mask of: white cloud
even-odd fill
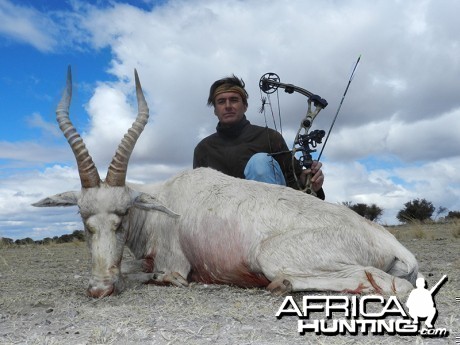
[[[251,122],[264,125],[264,116],[258,113],[260,103],[259,79],[265,72],[276,72],[283,82],[295,84],[326,98],[330,105],[315,119],[315,128],[328,129],[339,103],[354,62],[361,53],[362,59],[324,153],[327,197],[331,201],[374,202],[385,209],[385,222],[393,223],[395,214],[409,199],[421,197],[454,210],[460,208],[457,201],[460,188],[454,172],[459,169],[460,86],[458,82],[460,51],[456,13],[460,10],[459,1],[423,1],[283,2],[191,0],[169,2],[149,12],[129,5],[113,3],[104,9],[75,0],[72,12],[66,14],[59,30],[67,33],[64,44],[75,43],[73,49],[110,48],[113,58],[108,68],[117,82],[99,82],[86,108],[91,118],[85,131],[79,128],[102,176],[118,144],[135,117],[133,70],[137,67],[151,112],[151,118],[133,153],[127,178],[133,181],[160,181],[182,169],[191,167],[193,150],[199,140],[214,131],[217,119],[206,105],[209,87],[215,79],[234,73],[245,80],[250,94],[248,116]],[[279,95],[285,139],[289,144],[306,110],[306,98],[298,94],[288,95],[281,91]],[[46,161],[56,156],[66,162],[72,159],[69,147],[66,158],[57,152],[46,153],[38,148],[31,156],[17,144],[20,159],[31,160],[34,155]],[[4,143],[0,147],[1,157],[12,158],[6,154],[12,147]],[[380,162],[376,168],[368,163],[369,156]],[[69,177],[55,176],[69,182]],[[78,184],[78,176],[71,179]]]
[[[123,92],[106,84],[101,84],[96,89],[94,94],[86,108],[91,118],[91,127],[85,137],[85,141],[91,153],[95,159],[102,159],[101,166],[107,166],[123,136],[131,126],[135,118],[137,111],[133,110],[127,102]]]
[[[396,215],[408,201],[419,198],[428,200],[437,208],[441,206],[446,207],[450,210],[460,210],[460,177],[457,172],[460,168],[460,157],[457,157],[419,164],[415,164],[396,167],[389,166],[385,168],[372,170],[359,163],[338,163],[333,161],[326,164],[324,169],[327,180],[326,191],[327,201],[340,203],[346,201],[357,203],[376,204],[384,210],[381,222],[385,224],[397,224]]]
[[[46,169],[42,172],[32,171],[26,174],[9,176],[0,180],[0,237],[22,238],[29,237],[36,239],[50,236],[50,237],[82,228],[81,221],[78,216],[76,207],[60,208],[53,208],[39,209],[30,205],[47,196],[70,190],[80,190],[80,183],[77,170],[70,168],[57,165]]]
[[[23,165],[32,163],[43,163],[68,161],[72,158],[72,154],[68,148],[55,146],[45,146],[36,142],[14,142],[0,141],[0,159],[5,159],[17,161],[21,161]]]
[[[32,7],[18,6],[6,0],[0,0],[0,34],[4,35],[10,38],[33,46],[37,49],[44,52],[52,51],[57,44],[55,37],[54,39],[55,27],[53,21]]]
[[[111,72],[126,84],[118,85],[126,93],[133,93],[132,70],[136,67],[147,95],[152,117],[133,154],[134,163],[149,166],[190,166],[193,149],[200,137],[214,131],[216,119],[205,103],[210,84],[220,77],[234,73],[245,79],[250,96],[248,116],[253,123],[264,124],[263,116],[257,113],[259,99],[258,80],[265,72],[273,71],[279,74],[283,82],[293,83],[318,93],[331,104],[318,116],[317,125],[327,129],[336,108],[347,79],[347,65],[352,66],[360,52],[364,55],[325,153],[329,170],[336,167],[335,161],[344,161],[342,174],[327,176],[326,187],[331,200],[380,201],[383,206],[399,207],[410,198],[423,195],[423,190],[411,189],[409,176],[387,168],[374,171],[354,162],[369,156],[395,156],[417,170],[416,161],[444,160],[450,165],[448,157],[458,157],[459,108],[458,97],[453,97],[452,89],[459,91],[458,83],[453,83],[452,72],[458,70],[459,64],[451,64],[452,52],[457,50],[455,43],[448,48],[437,44],[432,35],[443,27],[453,26],[456,20],[451,14],[440,21],[431,13],[438,10],[436,4],[431,1],[402,3],[394,1],[366,3],[325,5],[308,2],[262,4],[256,1],[239,2],[219,1],[179,1],[170,3],[151,13],[125,5],[116,5],[108,10],[90,9],[83,26],[90,31],[94,46],[110,46],[114,55]],[[285,137],[294,133],[306,109],[305,97],[280,93]],[[91,113],[94,119],[91,137],[98,138],[105,135],[96,119],[97,113]],[[112,120],[126,121],[126,106],[123,111],[111,113]],[[433,92],[433,86],[443,101],[425,96]],[[340,178],[351,173],[357,180]],[[321,6],[321,16],[308,15],[318,10]],[[444,40],[458,42],[454,35]],[[400,178],[405,184],[394,183]],[[448,69],[442,68],[443,64],[450,64]],[[97,90],[92,101],[97,102]],[[117,27],[109,23],[121,22]],[[121,140],[121,129],[116,133]]]
[[[44,120],[42,116],[38,113],[34,113],[28,117],[26,119],[29,125],[29,126],[39,128],[45,133],[43,134],[49,134],[54,137],[61,137],[62,133],[56,125],[55,122],[51,123]]]
[[[309,34],[313,29],[312,21],[302,21],[300,17],[315,10],[315,4],[306,3],[262,5],[253,1],[237,3],[208,1],[174,2],[150,13],[125,5],[118,5],[108,10],[91,9],[87,19],[83,24],[92,34],[94,44],[98,46],[110,46],[114,54],[111,71],[122,80],[133,89],[132,70],[137,66],[153,113],[152,122],[147,129],[149,140],[142,139],[149,149],[136,148],[140,152],[151,151],[151,147],[165,147],[166,142],[175,155],[156,153],[151,156],[161,159],[163,163],[171,159],[184,160],[190,156],[197,137],[203,137],[203,127],[213,131],[215,120],[212,111],[204,106],[209,86],[216,78],[233,73],[245,78],[250,94],[250,107],[248,114],[251,121],[262,124],[264,119],[257,112],[260,103],[257,82],[262,74],[270,70],[276,71],[285,82],[292,82],[318,93],[329,101],[330,105],[319,117],[318,123],[327,126],[338,100],[347,77],[343,67],[354,62],[360,50],[353,48],[359,41],[365,51],[361,64],[337,126],[352,126],[355,133],[370,126],[370,135],[384,135],[387,129],[399,136],[393,140],[397,143],[406,135],[399,133],[397,126],[408,121],[412,124],[439,116],[451,109],[456,99],[450,99],[434,109],[431,100],[414,99],[415,94],[426,94],[432,90],[432,79],[440,80],[452,73],[435,68],[433,76],[431,70],[424,67],[430,64],[442,65],[446,53],[434,49],[426,56],[425,47],[431,43],[430,35],[422,36],[418,31],[406,33],[405,29],[414,25],[410,13],[401,3],[379,2],[357,8],[337,5],[330,7],[322,5],[322,17],[315,17],[314,28],[320,35]],[[305,110],[305,98],[297,95],[280,95],[285,129],[296,127]],[[423,13],[432,10],[432,3],[410,3],[410,9]],[[399,24],[387,31],[381,28],[389,14]],[[429,136],[429,125],[423,127],[427,134],[426,146],[434,147],[435,136]],[[441,89],[448,91],[453,85],[440,85]],[[348,21],[352,16],[358,22],[351,25]],[[331,53],[331,43],[325,39],[333,40],[334,53]],[[237,24],[228,30],[229,24],[236,20]],[[389,118],[395,114],[397,118],[391,124]],[[425,61],[418,61],[418,56],[423,54]],[[366,38],[364,42],[359,39],[365,32]],[[337,59],[341,48],[346,51]],[[412,42],[413,35],[417,36],[418,42]],[[428,109],[420,112],[423,103]],[[341,32],[339,39],[332,34]],[[395,6],[401,6],[401,11],[395,10]],[[109,25],[116,22],[121,25]],[[416,82],[422,76],[421,83]]]
[[[355,160],[371,155],[394,155],[408,163],[420,161],[437,160],[452,157],[458,157],[459,153],[458,148],[460,144],[460,107],[451,111],[438,114],[430,118],[422,118],[418,121],[408,122],[404,121],[397,115],[381,119],[374,122],[363,122],[361,126],[345,127],[331,134],[331,139],[325,152],[330,160]]]

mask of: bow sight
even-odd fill
[[[311,153],[316,152],[316,145],[322,143],[322,140],[325,135],[325,130],[315,130],[307,134],[302,135],[298,135],[296,144],[300,146],[302,151],[308,153],[307,155],[303,155],[299,158],[299,162],[301,166],[306,168],[310,168],[313,161],[312,161],[311,157]]]
[[[319,96],[297,86],[290,84],[281,83],[278,75],[274,73],[266,73],[260,78],[259,85],[261,91],[269,95],[277,91],[280,87],[284,89],[286,93],[291,94],[297,92],[308,98],[308,109],[305,118],[301,121],[299,129],[297,132],[291,152],[292,156],[292,165],[293,171],[296,171],[296,164],[299,164],[302,168],[309,169],[311,168],[313,161],[311,153],[316,152],[316,146],[321,143],[325,134],[325,130],[315,130],[309,133],[311,127],[314,119],[322,109],[328,105],[327,101]],[[295,173],[294,176],[299,189],[309,194],[315,195],[311,185],[311,174],[308,175],[305,186],[302,186]],[[301,156],[296,159],[295,154],[301,151]],[[314,111],[310,110],[312,102],[315,107]],[[273,153],[275,156],[277,153]]]

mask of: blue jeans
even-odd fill
[[[266,183],[282,185],[286,186],[286,182],[282,171],[280,167],[278,162],[271,156],[266,153],[256,153],[248,161],[244,171],[245,178],[248,180],[253,180]]]

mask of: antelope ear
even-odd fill
[[[32,204],[32,206],[39,207],[44,207],[67,206],[75,206],[77,205],[80,194],[80,192],[73,191],[69,191],[69,192],[62,193],[51,196],[43,199],[37,202]]]
[[[139,193],[134,196],[133,206],[145,210],[153,210],[162,212],[174,218],[180,217],[180,215],[172,211],[161,203],[158,199],[153,196],[145,193]]]

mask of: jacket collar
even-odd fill
[[[219,122],[216,128],[217,133],[221,136],[229,138],[237,138],[241,133],[246,125],[250,124],[245,115],[243,115],[243,118],[237,123],[233,125],[229,126],[224,126]]]

